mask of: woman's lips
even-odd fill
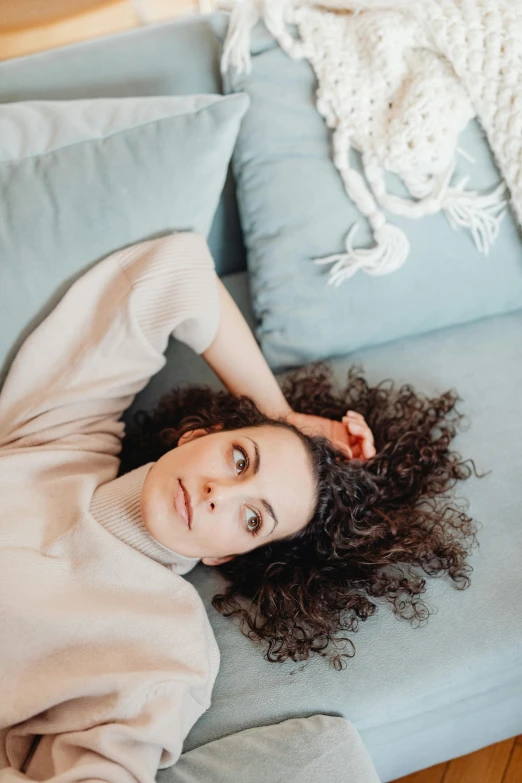
[[[188,491],[184,486],[180,479],[180,483],[184,492],[186,509],[187,509],[188,521],[188,525],[190,529],[192,527],[193,519],[193,514],[190,495]]]
[[[178,480],[178,488],[175,495],[175,506],[178,514],[184,521],[189,529],[191,525],[191,513],[189,497],[180,480]]]

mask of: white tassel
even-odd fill
[[[408,240],[404,233],[395,226],[385,223],[379,227],[374,229],[375,247],[369,249],[363,248],[353,249],[352,240],[358,228],[357,222],[351,228],[346,239],[346,253],[337,254],[314,260],[316,264],[334,263],[329,276],[328,285],[333,285],[337,287],[346,279],[350,278],[360,269],[371,275],[383,275],[391,273],[403,265],[408,256],[410,247]]]
[[[292,4],[291,0],[265,0],[264,13],[264,22],[267,28],[274,38],[279,44],[282,50],[290,57],[296,60],[304,59],[305,55],[305,49],[303,44],[291,36],[287,28],[287,23],[292,24],[296,24],[298,20],[298,15]]]
[[[407,237],[400,229],[387,223],[383,214],[378,211],[374,198],[366,186],[363,177],[354,169],[350,168],[350,139],[343,125],[339,124],[333,136],[334,164],[340,173],[348,196],[368,220],[373,230],[373,235],[376,245],[372,248],[353,248],[353,238],[358,228],[357,223],[352,226],[346,238],[346,253],[337,254],[314,260],[316,264],[334,263],[329,276],[328,284],[338,286],[346,279],[351,277],[360,269],[372,275],[383,275],[391,273],[403,265],[408,256],[410,247]]]
[[[260,0],[241,0],[234,9],[230,17],[227,35],[224,44],[221,62],[221,72],[224,76],[232,65],[240,73],[244,72],[251,73],[250,33],[259,20],[261,11]]]
[[[381,207],[398,215],[416,219],[439,212],[446,197],[454,168],[454,161],[450,162],[446,169],[430,176],[429,180],[424,180],[419,176],[402,176],[411,194],[410,183],[415,193],[420,193],[426,184],[425,194],[416,201],[391,194],[387,192],[384,173],[384,169],[376,163],[369,163],[367,155],[363,154],[363,160],[365,167],[365,174],[371,186],[373,194]]]
[[[507,190],[504,181],[490,194],[480,195],[475,191],[463,191],[469,178],[465,177],[453,188],[449,188],[447,195],[442,206],[449,222],[454,230],[459,225],[470,229],[477,249],[481,254],[488,255],[491,246],[497,238],[502,220],[506,212],[507,199],[503,198]]]

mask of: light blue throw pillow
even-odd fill
[[[331,133],[315,106],[317,82],[312,67],[306,60],[296,61],[285,54],[260,21],[251,34],[252,72],[238,74],[234,69],[225,76],[225,93],[246,92],[252,102],[243,122],[233,156],[239,209],[244,236],[258,343],[274,372],[327,357],[344,355],[364,347],[522,308],[522,243],[512,216],[508,213],[502,221],[499,235],[488,256],[480,255],[467,228],[453,229],[443,213],[416,220],[404,218],[385,212],[388,221],[404,230],[412,247],[404,266],[385,276],[371,276],[361,270],[337,287],[328,284],[330,265],[315,265],[313,259],[344,252],[347,233],[354,223],[360,223],[354,246],[373,246],[367,223],[347,196],[339,173],[332,162]],[[468,189],[490,191],[501,181],[482,131],[473,120],[459,138],[459,147],[475,159],[475,164],[458,155],[457,180],[469,173]],[[405,194],[396,177],[388,177],[388,191]],[[352,163],[361,172],[360,160],[356,154]]]
[[[124,246],[176,231],[196,230],[207,236],[219,201],[240,123],[250,101],[247,96],[196,95],[192,96],[20,102],[0,105],[0,388],[10,364],[24,339],[50,312],[74,280],[107,255]]]
[[[216,12],[211,14],[178,17],[160,24],[146,25],[123,32],[0,62],[0,103],[19,101],[64,100],[182,95],[223,94],[219,69],[220,45],[214,31],[227,30],[228,13]],[[208,244],[220,275],[246,269],[246,257],[239,222],[231,165],[208,237]]]

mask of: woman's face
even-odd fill
[[[267,425],[260,427],[249,427],[228,431],[214,431],[209,434],[200,429],[190,431],[180,438],[178,446],[163,455],[151,468],[144,483],[140,500],[143,521],[150,534],[164,546],[184,556],[201,558],[205,565],[217,565],[243,553],[296,532],[307,525],[315,508],[315,491],[314,477],[307,450],[299,437],[290,430]],[[192,517],[190,529],[176,507],[175,498],[180,496],[180,482],[190,496]],[[256,473],[256,445],[259,453],[259,465]]]

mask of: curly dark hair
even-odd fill
[[[354,642],[338,632],[357,632],[359,622],[376,613],[378,598],[391,602],[394,614],[417,625],[423,623],[431,612],[419,596],[426,591],[422,572],[433,577],[447,573],[458,590],[469,587],[472,568],[465,560],[476,542],[477,523],[466,514],[469,502],[459,505],[448,497],[457,481],[469,478],[476,465],[448,447],[465,417],[455,409],[460,397],[453,389],[430,399],[406,383],[395,392],[393,380],[386,379],[373,388],[366,382],[360,365],[349,368],[345,391],[334,391],[331,370],[325,361],[291,371],[280,386],[292,410],[339,420],[350,409],[361,413],[374,434],[376,455],[369,460],[348,459],[324,437],[306,435],[287,421],[266,417],[250,398],[195,385],[177,388],[162,398],[154,412],[137,412],[123,439],[119,475],[163,456],[187,430],[222,425],[223,430],[269,425],[286,427],[296,432],[306,445],[314,469],[317,489],[317,506],[308,524],[300,531],[242,554],[216,568],[228,581],[225,592],[213,596],[212,606],[225,617],[238,616],[248,625],[247,637],[267,641],[266,661],[306,661],[313,652],[326,657],[325,648],[348,644],[348,652],[328,655],[335,669],[345,668],[342,659],[355,656]]]

